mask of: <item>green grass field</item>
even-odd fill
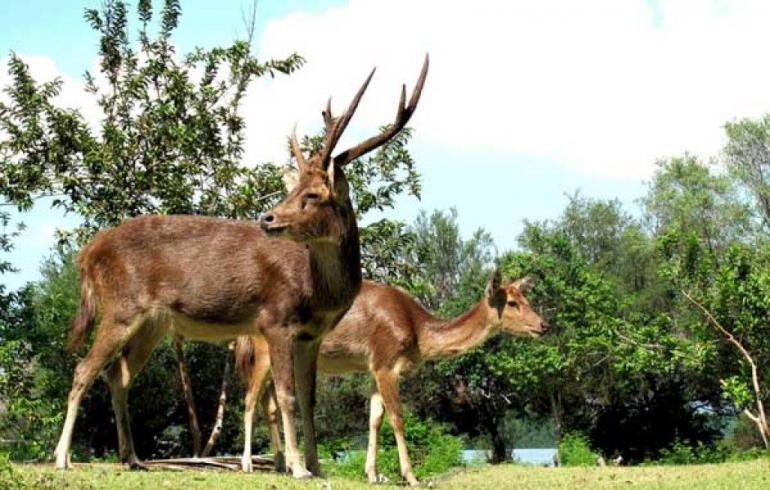
[[[770,489],[770,460],[760,459],[754,461],[713,465],[636,467],[550,468],[507,465],[494,467],[486,466],[458,471],[425,483],[440,489],[605,489],[622,488],[644,489],[729,490]],[[97,464],[79,466],[69,472],[59,472],[50,465],[14,465],[15,480],[22,480],[26,485],[19,488],[122,489],[182,489],[186,490],[291,489],[372,489],[366,482],[335,478],[296,481],[286,476],[265,473],[245,474],[237,472],[206,470],[131,472],[118,465]],[[13,488],[6,473],[0,476],[0,489]],[[378,485],[377,488],[396,488],[396,485]]]

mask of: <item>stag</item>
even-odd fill
[[[412,486],[417,485],[406,445],[398,383],[401,374],[414,371],[425,361],[456,356],[482,343],[502,331],[510,335],[539,336],[548,326],[531,307],[525,295],[535,279],[531,276],[514,281],[502,282],[500,271],[496,270],[488,284],[484,295],[478,303],[463,314],[449,321],[436,318],[403,290],[364,280],[360,292],[347,312],[321,344],[317,368],[324,373],[336,375],[368,371],[374,378],[376,389],[370,400],[369,438],[365,471],[372,484],[377,482],[376,459],[379,429],[386,410],[394,431],[402,476]],[[239,337],[236,347],[236,366],[247,382],[246,407],[244,418],[245,444],[242,466],[244,471],[251,471],[251,438],[254,409],[257,399],[261,397],[276,460],[281,458],[280,438],[276,422],[276,407],[271,390],[265,388],[270,368],[270,358],[267,354],[267,345],[263,337]]]
[[[389,141],[406,125],[417,106],[428,70],[428,55],[408,104],[404,86],[395,122],[382,132],[332,157],[334,151],[373,75],[369,75],[341,117],[333,118],[330,99],[323,114],[327,134],[320,150],[306,159],[293,132],[290,145],[298,167],[294,185],[283,202],[255,222],[198,216],[145,216],[133,218],[111,229],[102,231],[81,252],[78,259],[81,276],[81,306],[71,328],[70,344],[74,349],[82,345],[94,326],[99,308],[100,318],[91,348],[75,369],[61,436],[56,451],[56,466],[62,470],[70,466],[69,451],[79,403],[101,370],[113,359],[105,374],[117,424],[120,458],[133,469],[144,467],[134,451],[128,412],[128,389],[156,346],[166,335],[179,335],[187,339],[217,342],[248,334],[262,337],[272,364],[272,373],[283,422],[287,468],[297,479],[320,474],[313,419],[318,351],[322,340],[352,303],[361,286],[360,242],[344,166]],[[305,467],[299,458],[295,424],[295,400],[301,409],[305,439]]]

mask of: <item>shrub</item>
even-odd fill
[[[6,452],[0,452],[0,488],[10,490],[20,490],[26,488],[26,485],[21,475],[14,468],[10,461],[9,454]]]
[[[709,446],[699,442],[695,445],[689,444],[677,439],[671,448],[662,450],[657,461],[651,462],[652,464],[675,465],[708,464],[716,463],[746,461],[756,459],[767,454],[763,449],[757,448],[745,450],[736,448],[732,440],[724,440],[715,446]]]
[[[445,427],[431,420],[423,421],[408,412],[405,416],[405,435],[416,478],[421,479],[447,472],[451,468],[462,464],[462,453],[463,443],[461,439],[448,433]],[[380,432],[380,449],[377,459],[378,472],[395,482],[401,480],[400,467],[394,433],[390,424],[386,422]],[[338,476],[351,477],[360,479],[364,477],[364,467],[366,456],[366,450],[348,452],[341,462],[329,465],[328,476]]]
[[[558,453],[560,462],[564,466],[593,466],[597,464],[597,455],[592,451],[587,437],[580,433],[567,433],[562,439],[558,446]]]

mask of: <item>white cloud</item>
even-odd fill
[[[496,0],[351,0],[347,5],[317,14],[295,13],[268,23],[259,41],[260,57],[282,57],[296,51],[306,57],[308,64],[292,76],[257,79],[246,100],[247,163],[286,159],[285,139],[296,121],[299,133],[319,130],[321,109],[331,94],[335,113],[342,111],[373,66],[378,66],[375,77],[340,148],[392,121],[402,82],[411,91],[426,52],[431,55],[431,66],[422,100],[410,125],[418,131],[415,143],[482,153],[493,151],[520,162],[522,155],[559,161],[592,175],[636,180],[649,176],[655,159],[687,150],[706,157],[716,154],[723,142],[722,124],[733,118],[758,116],[770,110],[770,65],[762,56],[764,46],[770,45],[770,3],[760,0],[627,0],[589,0],[581,2],[542,0],[507,2]],[[82,78],[65,76],[60,102],[66,106],[81,108],[89,121],[96,122],[100,115],[91,95],[84,92]],[[39,81],[61,76],[53,60],[43,56],[24,56]],[[4,62],[0,60],[0,86],[8,80]]]
[[[598,0],[579,2],[540,0],[527,2],[431,0],[351,0],[348,5],[316,15],[297,13],[269,23],[260,39],[261,56],[278,57],[297,51],[307,58],[307,65],[292,77],[258,81],[248,101],[249,153],[262,158],[284,158],[284,139],[296,121],[301,132],[320,128],[320,110],[331,93],[336,113],[342,110],[374,64],[379,68],[349,132],[367,134],[393,118],[401,82],[411,90],[426,51],[431,53],[431,67],[422,100],[411,125],[418,130],[417,142],[463,149],[550,157],[598,176],[638,179],[649,175],[655,159],[687,150],[703,156],[715,155],[724,140],[721,127],[729,118],[755,117],[770,109],[770,65],[762,58],[763,47],[770,45],[770,2],[742,0],[738,1],[658,0],[658,18],[647,1]],[[343,139],[340,148],[353,142]]]

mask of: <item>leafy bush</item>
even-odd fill
[[[6,452],[0,452],[0,488],[7,490],[14,490],[26,488],[26,485],[21,475],[14,468],[10,461],[9,454]]]
[[[592,451],[587,437],[580,433],[568,433],[562,439],[558,446],[558,453],[560,461],[563,466],[593,466],[597,464],[597,455]]]
[[[650,464],[676,465],[709,464],[728,462],[748,461],[767,455],[767,452],[759,448],[755,448],[747,450],[736,448],[731,440],[727,439],[714,446],[704,445],[701,441],[694,445],[678,440],[674,443],[670,449],[664,449],[661,453],[659,459]]]

